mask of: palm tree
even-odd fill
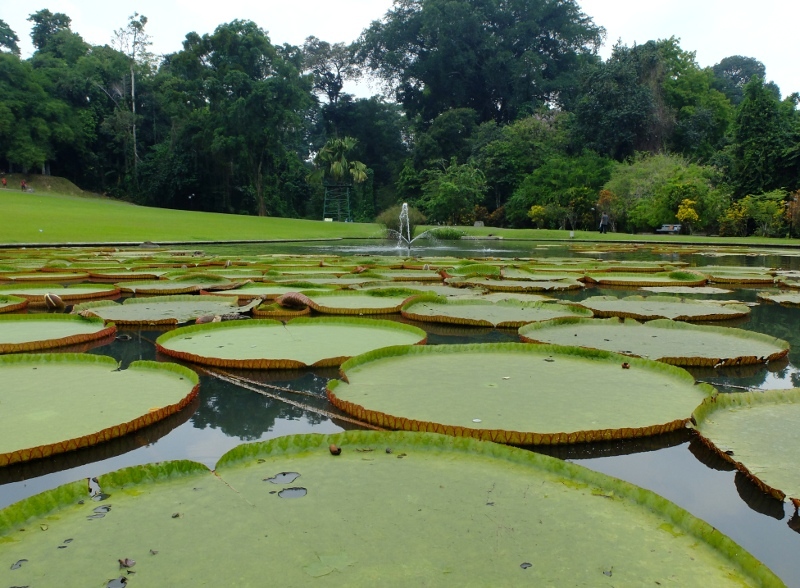
[[[351,137],[329,139],[313,160],[318,169],[314,174],[317,179],[322,180],[325,190],[323,218],[335,218],[339,221],[350,219],[350,190],[354,183],[362,183],[368,178],[366,164],[359,161],[348,161],[347,154],[357,145],[357,140]]]
[[[321,171],[324,179],[331,178],[337,183],[341,183],[349,176],[355,184],[367,180],[366,165],[358,161],[347,161],[347,154],[357,145],[357,140],[351,137],[329,139],[313,160]]]

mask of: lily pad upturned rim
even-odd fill
[[[732,408],[757,405],[777,405],[788,402],[795,403],[800,403],[800,388],[784,390],[772,390],[753,392],[744,392],[728,394],[721,394],[703,401],[695,411],[692,419],[695,431],[702,442],[714,452],[741,472],[764,492],[781,501],[787,499],[786,492],[765,483],[744,464],[716,445],[713,440],[703,435],[700,430],[704,421],[710,418],[715,412]],[[800,496],[789,496],[788,498],[796,508],[800,508]]]
[[[563,478],[566,487],[584,486],[604,497],[608,494],[644,510],[657,513],[669,527],[683,533],[712,548],[730,562],[730,566],[756,584],[763,586],[784,586],[783,582],[766,566],[741,546],[717,529],[674,503],[651,491],[578,465],[521,449],[464,438],[456,438],[428,433],[349,431],[330,435],[309,434],[280,437],[267,441],[239,445],[222,456],[213,470],[224,476],[227,468],[256,466],[258,459],[326,452],[332,443],[345,449],[391,446],[398,451],[444,453],[464,453],[489,459],[496,459]],[[24,499],[0,510],[0,536],[4,536],[45,517],[58,516],[59,511],[78,506],[87,496],[85,480],[78,480]],[[172,480],[212,475],[212,471],[203,464],[187,460],[179,460],[128,467],[98,476],[98,483],[105,493],[127,492],[137,485],[155,484]]]
[[[109,337],[115,334],[117,330],[114,322],[106,324],[102,319],[91,317],[85,318],[80,316],[67,314],[24,314],[22,315],[0,315],[0,330],[4,323],[45,322],[60,322],[93,323],[98,327],[97,331],[90,333],[79,333],[64,337],[48,339],[26,341],[18,343],[0,343],[0,354],[26,352],[39,352],[46,349],[76,345]]]
[[[184,326],[160,335],[155,342],[157,351],[185,361],[216,367],[250,369],[300,369],[308,367],[338,367],[353,356],[340,356],[325,358],[311,364],[307,364],[299,360],[266,358],[252,359],[228,359],[199,355],[187,352],[177,351],[164,346],[168,340],[191,333],[211,331],[221,329],[257,328],[261,326],[283,326],[323,324],[344,325],[357,325],[362,327],[391,329],[395,331],[402,331],[419,336],[419,341],[413,346],[424,345],[427,341],[427,333],[418,327],[394,321],[352,317],[308,317],[302,316],[286,322],[270,319],[256,319],[244,321],[232,321]]]
[[[444,434],[459,437],[471,437],[485,441],[521,446],[584,443],[650,436],[674,431],[685,427],[692,421],[692,414],[668,422],[638,427],[608,428],[549,433],[476,428],[425,421],[387,414],[341,398],[336,393],[337,387],[348,382],[347,371],[376,360],[410,355],[461,352],[507,352],[522,353],[531,352],[539,354],[562,354],[584,358],[589,358],[620,365],[624,362],[631,366],[645,366],[652,370],[668,373],[674,378],[683,380],[710,397],[717,392],[710,384],[696,384],[693,376],[679,367],[646,359],[626,356],[608,351],[570,346],[546,345],[531,346],[524,343],[480,343],[476,344],[421,346],[393,346],[377,349],[351,358],[340,366],[340,380],[329,380],[326,389],[327,397],[334,406],[357,419],[379,427],[390,429]]]
[[[192,402],[199,392],[199,376],[189,368],[173,363],[139,360],[131,363],[127,369],[144,369],[173,372],[184,378],[193,385],[189,393],[176,403],[164,406],[126,422],[113,425],[96,432],[71,439],[66,439],[55,443],[26,448],[0,454],[0,467],[30,460],[42,458],[96,444],[130,433],[169,416],[177,412]],[[101,365],[110,368],[115,368],[119,363],[112,357],[90,354],[60,353],[45,353],[43,354],[16,354],[0,356],[0,366],[11,364],[30,364],[77,363]]]
[[[648,296],[633,295],[621,298],[610,296],[595,296],[584,299],[576,303],[593,311],[596,318],[608,318],[612,317],[629,318],[640,320],[654,320],[658,318],[670,318],[675,321],[696,321],[727,320],[750,315],[750,310],[747,306],[740,304],[720,304],[713,301],[701,301],[674,296],[664,296],[660,295]],[[615,302],[647,302],[695,305],[699,308],[715,309],[715,307],[734,308],[736,312],[725,313],[711,312],[707,314],[689,315],[680,315],[673,317],[667,317],[662,314],[647,314],[630,309],[614,310],[604,309],[590,306],[592,302]]]
[[[31,306],[40,307],[45,305],[44,296],[50,292],[57,294],[66,303],[97,298],[117,297],[120,293],[120,289],[115,285],[91,283],[76,284],[69,286],[53,283],[48,284],[36,283],[26,284],[0,285],[0,295],[7,292],[14,296],[26,299]],[[42,294],[29,294],[18,291],[21,289],[34,290],[41,290]],[[77,293],[77,291],[89,287],[96,289],[90,292]]]
[[[760,357],[752,355],[744,355],[733,357],[664,356],[654,360],[677,366],[721,367],[758,364],[776,361],[788,355],[790,347],[788,342],[765,334],[734,328],[709,325],[696,325],[682,321],[667,319],[654,319],[643,324],[631,318],[618,319],[614,317],[602,319],[587,319],[579,317],[564,317],[523,325],[518,332],[521,340],[528,343],[541,344],[552,344],[548,342],[536,339],[536,332],[548,329],[581,325],[606,325],[614,329],[617,325],[624,325],[632,328],[643,326],[668,330],[687,331],[688,337],[693,332],[715,333],[736,338],[753,340],[773,345],[782,349],[773,353],[766,357]],[[633,357],[643,357],[634,353],[615,352]],[[575,346],[589,348],[580,345]]]
[[[671,285],[694,286],[701,286],[706,284],[708,280],[706,276],[698,272],[683,270],[677,270],[655,273],[644,274],[639,272],[621,272],[617,273],[607,272],[587,272],[584,276],[584,280],[590,283],[597,283],[601,285],[616,286],[628,286],[643,287]]]
[[[784,292],[775,293],[771,292],[758,292],[756,297],[760,300],[778,304],[785,306],[795,307],[800,306],[800,295],[796,292]]]
[[[441,296],[432,293],[428,293],[413,298],[404,302],[400,308],[401,315],[408,319],[428,323],[432,322],[468,326],[503,328],[517,328],[535,321],[522,320],[518,321],[501,321],[497,324],[485,319],[452,316],[441,314],[422,314],[413,312],[413,305],[427,303],[448,306],[465,306],[512,307],[521,308],[530,307],[537,308],[545,306],[554,307],[558,305],[574,313],[583,315],[588,318],[593,315],[592,311],[579,305],[564,301],[555,300],[551,301],[538,301],[526,302],[514,300],[484,300],[477,298],[464,299]]]
[[[13,312],[24,309],[28,305],[29,301],[28,299],[20,296],[6,295],[0,295],[0,313],[6,313]]]
[[[401,308],[409,299],[421,295],[420,291],[414,292],[408,289],[388,287],[384,289],[368,290],[345,290],[341,289],[323,292],[300,292],[307,297],[309,307],[318,313],[350,316],[390,314],[399,313]],[[342,297],[349,297],[356,298],[360,296],[383,300],[393,298],[393,303],[380,307],[354,307],[332,306],[325,304],[325,298]],[[402,292],[402,294],[391,298],[389,294],[381,292],[381,290]]]
[[[75,306],[73,312],[80,313],[84,316],[88,315],[104,320],[101,315],[95,313],[94,309],[121,306],[133,306],[139,304],[168,304],[174,302],[212,302],[224,307],[226,300],[220,296],[187,295],[179,294],[175,295],[139,298],[135,297],[126,298],[121,304],[111,300],[96,301],[83,303]],[[176,325],[180,322],[172,316],[160,319],[112,319],[120,325]],[[235,311],[236,307],[234,303],[230,303],[231,311]]]

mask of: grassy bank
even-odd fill
[[[306,220],[219,214],[144,207],[83,192],[64,179],[33,176],[29,184],[34,190],[33,194],[19,191],[19,176],[7,176],[9,189],[0,189],[0,211],[3,221],[0,231],[0,244],[58,244],[193,241],[282,240],[350,238],[376,238],[382,236],[382,227],[376,224],[362,223],[336,223]],[[744,238],[673,235],[611,233],[602,235],[597,232],[575,231],[574,240],[604,242],[622,241],[641,242],[696,243],[715,245],[800,246],[800,240],[753,237]],[[466,235],[515,239],[548,240],[570,240],[569,231],[460,227]],[[419,227],[417,234],[433,227]]]
[[[15,189],[0,190],[0,210],[3,220],[0,236],[1,243],[58,243],[170,241],[209,241],[331,238],[344,237],[378,237],[381,232],[379,225],[356,223],[336,223],[304,220],[219,214],[143,207],[116,200],[91,196],[48,193],[38,190],[32,193],[21,193],[16,182]]]

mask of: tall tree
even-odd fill
[[[729,152],[730,159],[729,170],[731,183],[734,187],[734,196],[740,198],[750,194],[759,194],[780,188],[793,190],[798,186],[796,161],[800,132],[796,97],[791,97],[782,103],[761,77],[754,77],[744,86],[744,97],[736,113],[736,117],[732,127],[732,140]]]
[[[331,44],[312,36],[307,38],[302,48],[303,64],[304,71],[310,72],[313,76],[315,92],[325,96],[330,104],[336,104],[340,99],[345,81],[358,79],[361,74],[360,69],[355,64],[353,48],[341,43]]]
[[[715,87],[720,91],[725,94],[734,106],[738,106],[744,98],[744,86],[755,76],[766,79],[766,69],[763,63],[752,57],[735,55],[726,57],[712,67],[715,80]]]
[[[43,50],[56,34],[61,31],[70,29],[71,18],[63,13],[53,13],[47,9],[42,9],[30,15],[27,20],[33,23],[31,33],[31,37],[34,47],[38,50]]]
[[[175,79],[171,82],[172,112],[179,117],[186,117],[202,131],[194,137],[198,148],[209,155],[217,171],[226,176],[223,200],[216,210],[242,210],[231,205],[230,196],[236,185],[237,168],[241,166],[245,182],[239,191],[248,198],[259,215],[280,213],[280,196],[278,190],[282,169],[295,168],[286,161],[297,156],[294,150],[312,104],[310,78],[301,75],[291,60],[284,59],[264,31],[251,21],[238,20],[218,26],[213,33],[200,36],[194,33],[187,34],[183,51],[169,58],[167,66]]]
[[[575,82],[574,73],[582,61],[595,55],[605,32],[583,13],[575,0],[395,0],[393,7],[381,21],[375,21],[362,34],[358,43],[360,60],[388,84],[409,115],[419,116],[426,125],[445,110],[457,108],[470,108],[478,113],[479,121],[507,122],[546,103],[562,103]]]
[[[148,20],[146,16],[135,12],[129,18],[126,26],[115,31],[113,42],[113,46],[122,53],[128,56],[130,64],[131,127],[134,169],[138,167],[139,158],[137,145],[136,98],[136,66],[148,67],[153,57],[149,50],[152,43],[149,35],[144,31]]]
[[[20,50],[18,45],[19,39],[16,34],[4,20],[0,19],[0,50],[8,51],[16,55],[20,55]]]

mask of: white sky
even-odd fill
[[[148,17],[147,29],[154,43],[152,48],[155,53],[168,53],[180,50],[186,33],[193,31],[202,34],[212,32],[217,25],[236,19],[251,19],[268,32],[273,43],[301,44],[307,36],[313,35],[331,43],[353,41],[372,20],[380,19],[392,4],[391,0],[185,0],[25,0],[4,0],[0,15],[20,37],[23,57],[31,55],[29,15],[43,8],[64,13],[72,18],[72,29],[93,45],[109,43],[113,31],[124,26],[135,11]],[[578,0],[584,11],[608,31],[606,43],[601,52],[605,58],[618,38],[628,45],[673,36],[679,37],[683,50],[695,51],[698,64],[709,67],[729,55],[755,57],[766,65],[768,79],[777,82],[784,96],[800,90],[800,66],[797,62],[797,26],[800,21],[800,0]],[[355,93],[366,96],[372,92],[362,87]]]

